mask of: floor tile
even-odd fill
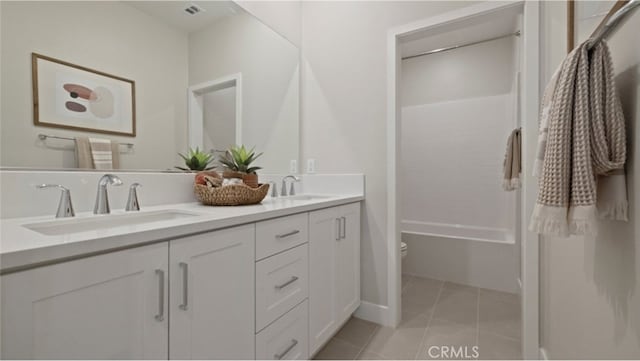
[[[520,304],[520,296],[517,294],[504,292],[493,290],[481,288],[479,290],[479,297],[482,299],[493,300],[512,303]]]
[[[518,340],[521,338],[521,328],[520,305],[516,303],[499,301],[495,299],[484,297],[481,293],[479,301],[479,328],[481,332],[488,332]]]
[[[443,290],[462,291],[477,292],[478,288],[471,286],[447,281],[445,283],[444,281]]]
[[[415,359],[420,347],[429,319],[421,315],[403,313],[403,320],[399,326],[395,329],[388,327],[382,327],[376,330],[370,342],[362,352],[372,352],[381,355],[386,358],[397,359]]]
[[[364,351],[359,354],[357,358],[359,360],[385,360],[388,359],[379,354],[369,351]]]
[[[521,343],[518,341],[506,338],[486,332],[479,332],[479,353],[481,359],[521,359]]]
[[[457,287],[451,288],[444,288],[444,286],[434,310],[433,318],[441,319],[474,327],[477,325],[478,311],[478,297],[477,290],[470,288],[461,288]]]
[[[474,359],[478,357],[477,338],[477,328],[466,325],[458,324],[443,320],[437,319],[432,319],[427,330],[418,355],[418,359]]]
[[[401,289],[404,290],[414,277],[410,275],[404,274],[402,274],[401,277]]]
[[[317,353],[314,359],[321,360],[354,360],[358,354],[360,352],[361,348],[344,341],[334,338],[333,338]]]
[[[402,294],[402,309],[403,313],[407,313],[420,314],[428,318],[437,300],[441,290],[443,282],[437,280],[414,277],[404,290]]]
[[[517,359],[521,357],[520,328],[520,304],[518,295],[425,278],[403,275],[402,305],[403,309],[403,320],[398,328],[383,327],[357,318],[351,318],[326,346],[316,355],[316,359],[369,359],[373,360],[386,359],[429,359],[433,357],[445,359],[474,359],[477,351],[482,359]]]
[[[353,317],[340,329],[340,330],[334,337],[343,341],[345,341],[359,347],[364,347],[370,339],[375,330],[379,327],[377,324]]]

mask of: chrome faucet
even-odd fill
[[[289,179],[294,179],[291,183],[289,194],[291,196],[295,195],[295,192],[294,183],[299,181],[299,178],[293,175],[286,175],[282,180],[281,192],[280,196],[287,196],[286,184],[286,180]]]
[[[134,183],[130,186],[129,193],[129,194],[125,210],[128,211],[139,211],[140,209],[139,203],[137,195],[137,188],[143,186],[139,183]]]
[[[119,186],[123,184],[120,178],[112,174],[106,174],[101,177],[98,183],[98,187],[96,199],[93,214],[109,214],[110,210],[107,189],[107,185],[112,184],[110,185]]]
[[[35,186],[40,189],[49,188],[57,188],[61,190],[61,196],[59,201],[58,208],[56,214],[56,218],[70,217],[74,217],[75,213],[73,208],[71,199],[70,190],[61,185],[49,184],[43,184]]]

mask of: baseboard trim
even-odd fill
[[[390,322],[389,311],[388,306],[376,304],[364,301],[361,301],[361,303],[357,310],[355,311],[354,316],[361,319],[382,325],[387,326],[391,326]]]
[[[540,360],[549,360],[547,353],[545,349],[541,347],[540,349],[539,347],[539,356]]]

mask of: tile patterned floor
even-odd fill
[[[402,275],[402,321],[398,328],[383,327],[357,318],[350,319],[345,325],[316,355],[315,359],[366,359],[373,360],[396,359],[517,359],[521,358],[519,297],[513,294],[472,287],[436,280]],[[473,346],[478,346],[476,355]]]

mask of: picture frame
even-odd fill
[[[615,12],[626,4],[629,0],[605,1],[585,1],[567,0],[567,53],[571,52],[576,45],[586,40],[587,35],[592,35],[602,27],[606,22]],[[582,29],[578,28],[581,24],[584,28]]]
[[[135,81],[36,53],[32,53],[33,117],[35,126],[40,126],[107,134],[135,137],[136,133]]]

